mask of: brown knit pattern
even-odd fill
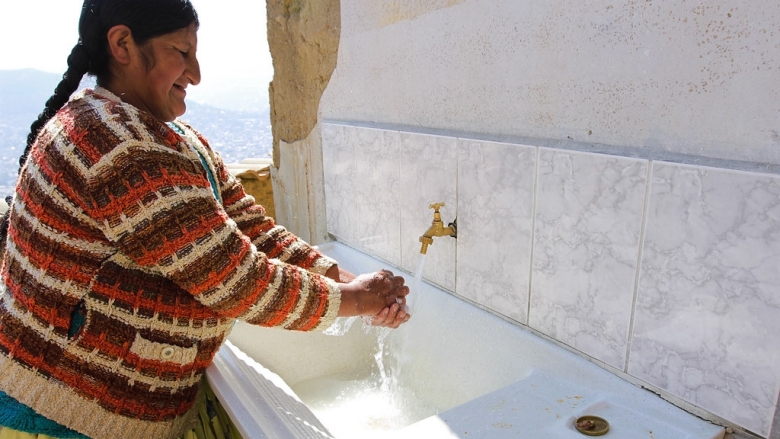
[[[43,128],[20,177],[10,217],[8,244],[3,258],[0,304],[0,389],[49,418],[94,438],[114,438],[119,430],[126,438],[173,437],[180,435],[199,391],[202,375],[237,318],[260,325],[299,330],[325,329],[335,318],[340,298],[336,284],[320,275],[334,263],[265,216],[197,131],[178,121],[187,134],[184,138],[149,115],[122,102],[103,88],[78,94]],[[218,182],[222,205],[215,197],[203,166],[194,147],[204,155]],[[85,309],[86,322],[72,338],[67,335],[76,309]]]

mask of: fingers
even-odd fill
[[[407,313],[402,305],[398,303],[396,303],[388,307],[385,307],[382,311],[373,318],[371,324],[375,326],[381,326],[395,329],[410,319],[411,315]]]

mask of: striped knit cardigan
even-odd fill
[[[340,306],[340,294],[335,283],[321,275],[334,263],[279,226],[247,195],[203,139],[187,125],[176,122],[192,140],[189,144],[169,127],[99,87],[78,93],[42,130],[21,175],[13,204],[0,288],[0,389],[46,417],[96,439],[175,438],[189,425],[203,373],[237,319],[259,325],[306,331],[323,329],[332,322]],[[199,149],[217,180],[222,205],[217,200],[195,146]],[[87,318],[75,334],[69,335],[72,322],[80,313]]]

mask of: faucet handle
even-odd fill
[[[436,203],[429,205],[430,210],[431,209],[434,209],[435,213],[439,213],[439,209],[444,206],[445,206],[445,203],[443,202],[438,202],[440,203]]]

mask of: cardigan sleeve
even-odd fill
[[[273,222],[262,215],[262,210],[249,206],[242,208],[241,196],[234,196],[228,191],[222,191],[231,196],[227,206],[242,221],[245,230],[255,235],[254,240],[263,244],[265,234],[273,245],[257,246],[213,196],[210,184],[200,167],[186,155],[169,147],[152,141],[125,141],[111,152],[111,160],[102,161],[94,168],[89,188],[93,200],[92,214],[102,222],[107,238],[114,242],[121,252],[142,267],[161,274],[192,294],[198,301],[226,317],[237,318],[256,324],[299,330],[325,329],[335,318],[340,305],[340,293],[336,284],[329,279],[274,257],[285,256],[303,266],[316,266],[320,257],[303,245],[298,246],[289,233],[274,228]]]
[[[278,259],[286,263],[298,266],[319,274],[323,274],[337,262],[321,253],[306,242],[276,223],[274,219],[265,215],[265,209],[260,205],[256,203],[254,197],[246,193],[243,187],[237,179],[229,173],[220,156],[211,149],[206,139],[190,126],[185,123],[184,125],[195,133],[200,141],[208,150],[214,162],[216,168],[224,210],[236,223],[241,232],[245,234],[258,249],[269,257]]]

